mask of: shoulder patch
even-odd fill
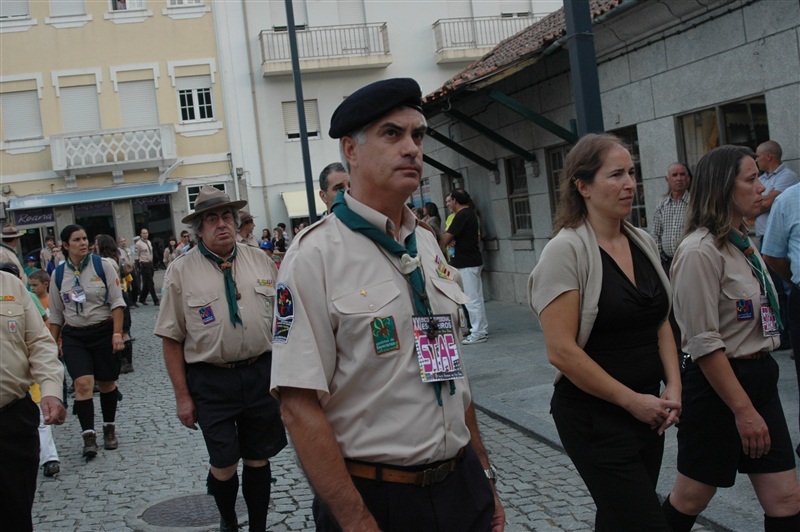
[[[294,316],[294,305],[293,296],[290,289],[283,283],[278,283],[276,293],[276,319],[273,343],[287,343],[290,330],[293,324]]]

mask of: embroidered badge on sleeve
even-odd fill
[[[294,307],[293,296],[290,289],[284,283],[278,283],[276,293],[276,319],[273,343],[287,343],[290,330],[293,324],[294,318]]]

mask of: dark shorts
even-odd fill
[[[264,460],[276,455],[287,445],[286,433],[281,420],[278,403],[270,394],[271,353],[267,353],[257,362],[249,366],[230,369],[201,363],[189,365],[187,369],[187,383],[196,408],[197,422],[202,430],[212,467],[224,468],[238,463],[239,459]]]
[[[113,323],[111,320],[97,329],[78,329],[65,325],[61,330],[63,358],[70,375],[73,380],[86,375],[93,375],[96,381],[111,382],[118,380],[120,368],[120,360],[113,351],[112,339],[113,333]]]
[[[771,441],[771,451],[756,460],[743,453],[740,435],[737,430],[733,413],[712,388],[697,364],[690,364],[682,376],[683,386],[681,421],[678,425],[678,471],[688,477],[705,484],[718,487],[729,487],[734,485],[737,472],[748,474],[755,473],[772,473],[790,470],[795,467],[794,451],[777,389],[779,367],[771,356],[758,360],[730,360],[733,371],[758,412],[762,416],[768,427]]]

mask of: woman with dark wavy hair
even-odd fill
[[[529,279],[529,301],[541,322],[549,361],[559,370],[551,404],[551,412],[564,447],[587,486],[597,506],[595,525],[597,531],[669,531],[656,492],[664,445],[664,431],[679,419],[681,387],[676,346],[667,318],[672,294],[654,240],[644,231],[625,221],[631,211],[636,185],[634,164],[627,146],[616,136],[591,134],[584,137],[569,151],[561,177],[561,202],[557,210],[556,236],[548,243]]]
[[[662,507],[674,532],[690,531],[698,514],[705,509],[719,487],[734,485],[737,471],[748,475],[764,511],[764,527],[767,532],[800,531],[800,488],[797,481],[793,449],[777,388],[778,366],[769,353],[780,345],[779,327],[780,319],[775,288],[760,254],[750,241],[745,220],[759,215],[765,187],[758,179],[759,172],[751,150],[737,146],[722,146],[707,153],[698,163],[689,205],[687,234],[677,248],[671,271],[674,289],[675,316],[683,334],[683,351],[687,354],[683,376],[683,413],[678,429],[678,474],[672,491]]]

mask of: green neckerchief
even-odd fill
[[[349,229],[362,234],[379,245],[390,253],[403,260],[403,256],[407,255],[412,259],[417,257],[416,232],[412,231],[405,241],[405,247],[385,233],[374,226],[348,207],[344,199],[344,191],[340,191],[337,195],[331,210]],[[412,288],[414,306],[418,315],[429,316],[433,315],[428,298],[425,292],[425,284],[421,264],[407,275]],[[438,405],[442,406],[441,391],[441,382],[433,382]],[[450,395],[455,395],[455,382],[450,380]]]
[[[244,325],[239,315],[236,285],[235,281],[233,277],[232,264],[236,257],[238,250],[236,244],[234,244],[232,256],[226,261],[206,248],[202,241],[199,241],[198,246],[200,253],[219,267],[223,274],[225,282],[226,299],[230,318],[235,328],[237,323]]]
[[[82,271],[84,270],[91,260],[92,254],[88,253],[87,255],[80,265],[76,269],[68,258],[65,262],[67,267],[74,272],[74,282],[73,287],[80,286],[80,281],[79,277]],[[83,309],[83,304],[81,303],[75,302],[76,308],[76,313],[81,316]]]
[[[779,327],[783,328],[780,316],[780,310],[776,294],[774,288],[767,278],[765,270],[762,265],[755,252],[747,235],[742,236],[736,229],[731,228],[728,235],[728,240],[735,246],[744,253],[745,257],[749,260],[757,274],[759,282],[766,293],[770,305]]]

